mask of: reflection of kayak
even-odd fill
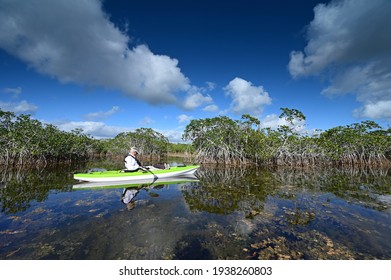
[[[108,171],[85,173],[80,173],[74,174],[74,179],[82,181],[93,182],[114,182],[125,181],[130,182],[132,181],[136,183],[143,180],[159,179],[166,178],[182,176],[190,175],[195,173],[199,166],[178,166],[176,167],[171,167],[170,169],[162,170],[145,171],[129,172],[123,172],[120,170]]]
[[[175,176],[177,177],[162,178],[158,179],[152,178],[134,181],[124,181],[102,182],[83,182],[73,185],[73,189],[93,189],[114,188],[118,188],[141,187],[146,185],[152,187],[159,185],[170,184],[178,184],[191,182],[195,182],[199,181],[197,177],[193,174],[187,174],[189,175]]]

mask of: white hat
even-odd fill
[[[138,150],[134,147],[132,147],[130,151],[130,152],[134,152],[138,153]]]

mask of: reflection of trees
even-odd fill
[[[19,211],[24,211],[29,208],[30,204],[33,200],[40,202],[46,200],[51,189],[52,190],[57,190],[66,191],[71,190],[73,181],[72,172],[65,173],[63,169],[57,168],[57,170],[0,170],[1,179],[0,194],[0,198],[1,212],[6,212],[7,214],[21,212]]]
[[[217,214],[227,214],[236,211],[244,211],[248,217],[253,213],[261,210],[267,197],[275,190],[275,186],[272,174],[268,171],[250,168],[242,169],[244,168],[205,167],[197,172],[200,182],[196,184],[189,184],[182,190],[187,203],[192,211],[204,211]]]
[[[249,218],[261,212],[268,196],[275,196],[294,201],[298,199],[297,194],[303,190],[312,192],[325,193],[331,193],[347,201],[355,202],[365,206],[377,209],[387,209],[382,200],[389,201],[391,193],[391,179],[388,170],[354,169],[286,169],[269,170],[253,168],[231,168],[205,166],[198,171],[200,182],[187,185],[182,191],[191,211],[204,211],[217,214],[227,214],[237,211],[243,211]],[[307,213],[311,219],[312,213]]]
[[[388,169],[372,169],[367,167],[365,168],[349,168],[339,169],[335,168],[325,169],[294,169],[283,168],[274,173],[275,178],[281,185],[290,186],[307,190],[334,194],[336,196],[345,200],[359,203],[369,207],[383,209],[381,199],[391,195],[391,177]]]
[[[73,164],[64,164],[54,165],[41,169],[37,166],[31,166],[27,168],[19,166],[18,168],[6,167],[0,170],[0,202],[1,212],[12,213],[16,213],[20,211],[24,211],[29,208],[31,202],[35,200],[40,202],[46,200],[50,190],[54,190],[67,191],[71,190],[74,182],[73,175],[73,171],[84,172],[97,168],[100,169],[118,169],[122,167],[123,162],[101,161],[94,161],[92,162]]]

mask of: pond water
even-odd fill
[[[2,171],[0,190],[0,259],[149,259],[367,259],[391,259],[391,180],[390,169],[359,169],[355,170],[327,169],[308,170],[296,169],[228,168],[212,166],[202,166],[197,172],[198,181],[154,186],[142,185],[130,204],[122,203],[124,188],[73,190],[73,172],[87,170],[91,168],[113,168],[109,163],[93,162],[85,166],[72,166],[50,169],[23,171]]]

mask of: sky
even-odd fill
[[[389,127],[391,116],[391,0],[276,1],[250,0],[166,0],[127,1],[123,0],[0,0],[0,109],[18,114],[28,114],[41,122],[56,125],[59,129],[67,131],[77,128],[98,139],[114,137],[120,133],[143,127],[151,128],[163,134],[172,142],[181,142],[182,133],[191,120],[221,116],[240,119],[242,114],[249,114],[260,119],[262,127],[275,127],[287,123],[279,117],[282,107],[300,110],[307,117],[302,125],[308,133],[316,129],[325,130],[341,125],[347,125],[365,120],[374,120],[385,128]]]

